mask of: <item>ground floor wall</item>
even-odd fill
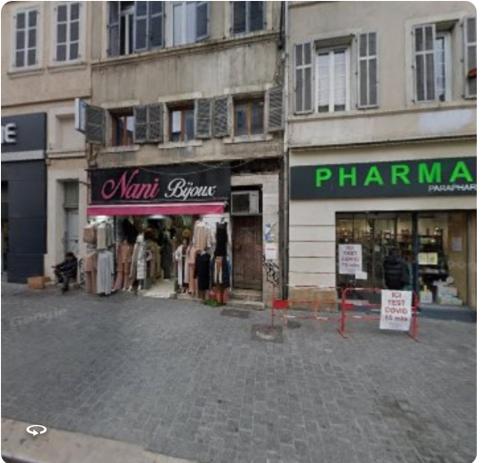
[[[463,241],[467,246],[461,246],[459,251],[467,265],[467,271],[457,271],[455,281],[462,287],[466,288],[467,298],[466,302],[472,307],[476,307],[476,197],[472,195],[462,196],[392,197],[378,198],[299,200],[289,200],[289,283],[290,299],[297,300],[307,298],[311,291],[323,289],[332,293],[339,282],[336,268],[337,264],[337,217],[343,213],[356,213],[389,211],[408,212],[437,211],[468,211],[468,214],[455,214],[449,224],[450,230],[460,230],[452,236],[464,236]],[[443,143],[380,147],[361,149],[307,152],[303,151],[290,154],[291,165],[315,165],[398,160],[425,159],[468,156],[475,156],[476,148],[473,142],[449,142]]]
[[[83,230],[87,220],[87,204],[88,188],[87,183],[86,160],[82,152],[82,157],[67,159],[50,159],[47,163],[47,249],[44,259],[44,271],[46,276],[53,276],[52,266],[62,261],[67,250],[74,251],[78,258],[84,257],[85,247],[83,241]],[[71,210],[65,202],[65,185],[72,183],[76,188],[76,203],[71,205]],[[75,212],[75,229],[77,234],[74,238],[72,246],[68,247],[68,238],[69,228],[68,214],[70,210]]]

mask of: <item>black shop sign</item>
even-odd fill
[[[91,204],[146,203],[227,201],[230,195],[231,187],[230,180],[231,172],[229,166],[190,165],[183,164],[178,166],[151,166],[123,168],[99,169],[89,171],[91,186]]]
[[[390,197],[464,195],[475,195],[477,190],[476,169],[476,157],[451,158],[361,163],[348,164],[299,166],[291,167],[291,199],[369,198],[378,197]]]

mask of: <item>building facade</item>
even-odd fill
[[[335,294],[335,288],[350,286],[384,288],[384,259],[392,248],[396,248],[409,265],[411,285],[424,302],[476,306],[476,27],[474,6],[464,2],[291,2],[287,12],[288,98],[287,142],[290,168],[289,235],[289,287],[292,300],[320,288]]]
[[[2,8],[2,241],[4,269],[8,281],[25,282],[27,277],[41,274],[52,275],[51,266],[63,259],[65,251],[82,254],[81,230],[86,220],[86,158],[84,136],[74,130],[74,98],[90,98],[90,50],[85,44],[90,35],[90,4],[85,2],[10,2]]]
[[[90,44],[92,96],[85,110],[85,131],[89,148],[89,217],[109,217],[120,232],[119,222],[125,217],[133,221],[139,218],[164,221],[158,227],[193,228],[196,219],[202,216],[213,225],[223,219],[228,223],[233,294],[261,301],[271,299],[272,287],[266,280],[265,260],[278,262],[281,239],[281,177],[283,153],[283,123],[282,100],[283,71],[284,5],[271,2],[96,2],[91,4],[94,30]],[[159,186],[153,195],[144,190],[136,195],[126,189],[133,184]]]

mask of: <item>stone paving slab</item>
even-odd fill
[[[375,324],[357,323],[347,340],[340,337],[334,324],[303,320],[299,329],[283,329],[283,344],[251,340],[251,325],[270,322],[269,311],[256,311],[247,319],[219,316],[220,310],[196,302],[154,299],[122,293],[106,298],[73,291],[61,296],[55,290],[33,291],[19,285],[2,284],[2,415],[7,418],[37,423],[53,428],[131,443],[152,452],[204,463],[267,462],[299,463],[434,462],[472,462],[475,456],[476,426],[476,325],[472,323],[422,319],[418,344],[402,333],[380,332]]]

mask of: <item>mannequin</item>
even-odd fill
[[[182,244],[175,250],[174,258],[177,263],[177,282],[181,292],[185,292],[187,284],[186,262],[188,243],[187,239],[183,239]]]
[[[146,251],[144,235],[142,232],[137,237],[134,247],[132,255],[131,269],[130,272],[131,280],[133,283],[136,279],[138,283],[138,289],[140,290],[144,289],[144,280],[146,277]],[[129,290],[132,290],[132,286],[130,286]]]

